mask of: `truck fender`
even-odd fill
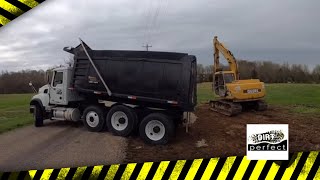
[[[39,105],[43,114],[44,114],[45,110],[45,109],[40,99],[33,99],[30,103],[30,113],[33,113],[34,111],[34,107],[32,106]]]

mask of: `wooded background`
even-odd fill
[[[278,64],[268,61],[256,61],[238,60],[239,69],[240,73],[240,79],[258,78],[262,81],[266,83],[320,83],[320,65],[317,65],[313,70],[309,70],[306,65],[296,64],[289,65],[288,63],[282,64]],[[33,92],[32,88],[27,84],[31,81],[36,89],[37,90],[46,83],[45,72],[44,70],[23,70],[18,72],[12,72],[4,71],[0,73],[0,94],[27,93],[31,93]],[[213,66],[205,66],[199,63],[197,69],[198,78],[198,82],[205,82],[212,81],[213,77]],[[224,69],[228,69],[225,66]]]
[[[257,61],[237,60],[240,74],[240,79],[246,79],[257,78],[266,83],[320,83],[320,65],[315,66],[313,70],[309,70],[306,65],[298,64],[294,64],[290,65],[287,63],[281,64],[277,64],[270,61]],[[212,81],[213,77],[213,66],[203,66],[202,64],[198,64],[197,70],[198,78],[198,82],[205,82]],[[227,67],[223,67],[223,69],[227,70]]]
[[[46,83],[45,76],[45,71],[43,70],[21,70],[23,71],[15,72],[6,72],[8,71],[1,72],[0,79],[0,94],[4,94],[25,93],[32,93],[33,91],[31,87],[29,86],[29,82],[31,81],[36,89],[37,90],[41,87]]]

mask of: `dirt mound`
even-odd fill
[[[153,161],[172,160],[185,159],[206,158],[232,156],[241,156],[246,154],[246,124],[289,124],[289,148],[290,152],[294,152],[316,150],[320,150],[320,138],[317,134],[320,130],[320,116],[302,115],[291,113],[287,109],[278,107],[270,107],[267,111],[261,112],[245,112],[235,117],[229,117],[210,111],[208,105],[204,104],[197,107],[195,113],[197,120],[193,123],[189,129],[189,133],[186,133],[184,127],[177,127],[176,137],[167,145],[161,146],[151,146],[146,144],[138,137],[130,137],[127,153],[126,162],[140,162]]]

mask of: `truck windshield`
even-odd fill
[[[234,74],[232,73],[228,73],[224,74],[224,79],[225,83],[230,83],[234,81]]]

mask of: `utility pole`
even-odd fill
[[[147,43],[145,46],[141,46],[144,47],[145,47],[148,52],[149,48],[149,47],[153,47]]]

